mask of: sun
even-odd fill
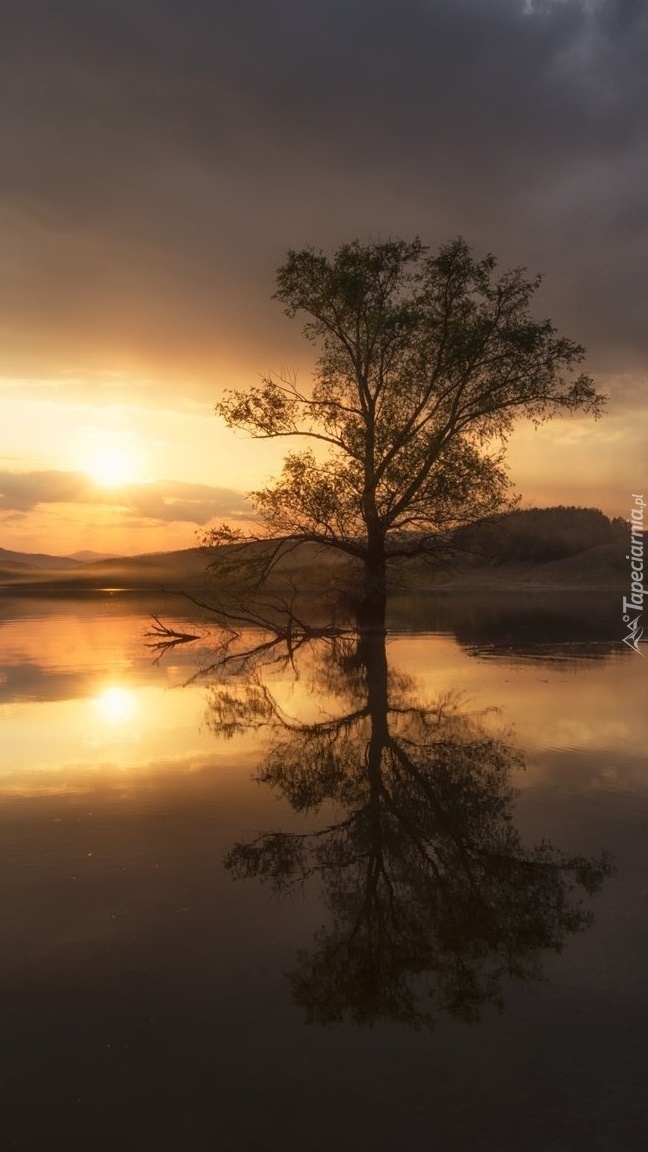
[[[101,719],[110,724],[120,725],[128,723],[134,718],[136,711],[136,698],[133,691],[117,685],[113,685],[105,688],[93,701],[96,710]]]
[[[99,450],[86,467],[86,471],[95,482],[102,487],[115,488],[131,482],[135,479],[135,467],[133,459],[122,449],[109,447]]]

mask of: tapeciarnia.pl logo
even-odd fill
[[[630,525],[630,554],[625,557],[630,560],[631,574],[631,592],[630,597],[623,596],[623,621],[628,627],[628,633],[623,639],[623,643],[642,656],[644,655],[639,646],[644,630],[640,625],[640,620],[643,609],[643,598],[646,592],[643,586],[643,561],[644,527],[643,520],[645,504],[642,494],[632,494],[635,502],[635,507],[631,509],[630,516],[627,521]],[[638,609],[637,616],[632,615]]]

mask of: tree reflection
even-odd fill
[[[285,716],[263,677],[250,672],[243,690],[222,683],[212,689],[210,723],[221,737],[251,727],[270,731],[270,747],[257,776],[300,813],[318,814],[317,827],[306,832],[270,831],[233,846],[225,861],[234,877],[267,880],[278,892],[318,881],[330,918],[289,976],[293,994],[311,1022],[328,1023],[348,1019],[367,1026],[384,1017],[430,1028],[441,1013],[475,1023],[486,1005],[503,1006],[506,981],[539,979],[543,952],[561,950],[566,938],[592,922],[582,895],[597,892],[610,868],[606,860],[567,856],[546,842],[526,848],[513,822],[514,794],[509,778],[521,757],[451,697],[429,706],[418,699],[413,681],[389,670],[384,632],[367,630],[354,640],[336,635],[318,643],[315,689],[342,705],[338,714],[307,724]]]

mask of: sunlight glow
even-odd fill
[[[104,447],[98,451],[86,469],[88,473],[95,482],[103,487],[118,487],[136,480],[135,463],[130,455],[120,448]]]
[[[136,697],[134,692],[120,686],[108,686],[93,702],[101,720],[111,724],[125,724],[133,720],[136,710]]]

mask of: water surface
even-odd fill
[[[548,840],[565,860],[609,855],[615,867],[597,895],[577,894],[591,922],[528,954],[519,976],[502,974],[471,1011],[438,991],[440,969],[432,976],[431,1023],[416,1018],[338,973],[315,1005],[312,984],[294,982],[358,902],[358,861],[336,859],[333,889],[330,869],[305,878],[281,856],[285,893],[277,896],[267,853],[254,875],[237,879],[236,853],[268,833],[275,852],[334,825],[364,802],[361,783],[345,785],[369,720],[354,720],[329,760],[330,778],[322,782],[321,727],[363,708],[361,687],[332,670],[316,647],[301,652],[296,668],[282,663],[216,680],[193,676],[210,658],[210,638],[170,651],[156,664],[143,640],[152,609],[184,629],[190,616],[181,605],[110,597],[74,601],[4,600],[0,606],[0,821],[2,828],[2,1074],[4,1145],[17,1148],[178,1149],[455,1149],[637,1149],[645,1147],[644,1080],[648,1027],[646,984],[647,676],[643,661],[614,639],[615,604],[546,596],[511,602],[448,596],[394,606],[388,648],[391,731],[410,756],[425,743],[410,717],[443,704],[472,725],[471,744],[459,722],[439,730],[467,789],[462,817],[438,791],[431,797],[447,826],[436,850],[464,852],[468,804],[484,803],[475,819],[483,837],[486,803],[499,812],[491,759],[473,772],[465,749],[506,748],[506,782],[515,790],[510,820],[525,852]],[[491,926],[477,923],[483,893],[502,921],[501,884],[492,885],[492,869],[473,879],[476,894],[442,886],[433,927],[454,964],[445,982],[454,993],[466,972],[497,969]],[[410,899],[429,890],[410,876],[412,853],[391,839],[384,842],[398,890]],[[390,978],[411,963],[412,939],[390,955]],[[522,947],[521,910],[507,925],[509,956]],[[402,793],[399,819],[414,827],[421,814]],[[452,932],[475,896],[473,921]],[[303,789],[321,789],[319,805]]]

